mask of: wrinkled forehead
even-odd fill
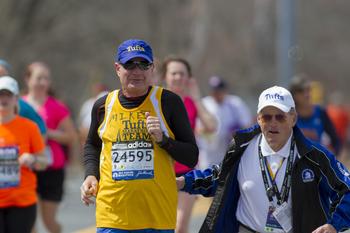
[[[259,113],[259,115],[269,114],[269,115],[284,114],[282,115],[287,114],[278,108],[273,106],[267,106],[263,108]]]

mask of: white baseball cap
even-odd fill
[[[0,90],[7,90],[13,93],[14,95],[18,95],[19,93],[19,89],[18,84],[16,80],[9,76],[4,76],[0,77]]]
[[[286,89],[282,87],[278,86],[274,86],[267,89],[262,92],[259,98],[258,108],[257,113],[258,113],[264,108],[268,106],[273,106],[279,109],[284,112],[288,112],[292,109],[290,108],[295,108],[295,104],[292,96],[290,92]]]

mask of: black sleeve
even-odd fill
[[[321,109],[321,116],[323,124],[325,131],[330,138],[331,141],[331,145],[336,155],[340,155],[339,154],[341,148],[341,145],[340,140],[337,134],[334,126],[329,117],[327,113],[324,109]]]
[[[173,159],[189,167],[193,167],[197,164],[198,160],[198,153],[199,153],[194,134],[191,128],[186,109],[181,98],[177,95],[172,92],[171,91],[163,89],[161,104],[164,116],[170,128],[175,136],[175,140],[167,137],[166,142],[160,146],[167,151]]]
[[[98,127],[103,122],[104,116],[105,108],[104,108],[107,95],[105,95],[97,100],[94,104],[91,114],[91,123],[86,141],[84,147],[83,157],[83,161],[85,168],[85,177],[92,175],[99,179],[99,164],[100,156],[102,145],[102,141],[98,134]]]

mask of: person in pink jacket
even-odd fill
[[[207,131],[215,131],[216,127],[216,121],[212,114],[209,113],[206,108],[202,105],[201,100],[200,91],[195,79],[192,76],[191,68],[189,62],[182,58],[176,57],[170,57],[164,61],[162,67],[162,77],[165,82],[166,88],[182,97],[184,104],[186,108],[192,129],[195,130],[197,118],[199,119],[204,127],[206,127]],[[192,196],[184,192],[179,192],[178,197],[177,220],[176,233],[187,233],[190,217],[195,200],[195,196]],[[185,174],[192,169],[180,163],[176,162],[175,167],[176,176],[178,177]]]
[[[48,169],[37,173],[38,179],[38,192],[40,199],[40,208],[43,221],[48,231],[52,233],[61,233],[61,225],[56,221],[56,217],[58,206],[62,199],[65,168],[68,156],[65,149],[74,143],[77,137],[71,116],[68,108],[61,102],[49,94],[51,82],[51,75],[49,67],[45,63],[39,62],[34,62],[27,67],[25,74],[25,81],[27,85],[28,93],[23,98],[36,110],[46,123],[47,129],[47,141],[50,151],[51,164]]]

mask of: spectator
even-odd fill
[[[209,79],[210,95],[203,98],[202,103],[211,114],[216,117],[216,121],[218,122],[217,130],[214,132],[209,132],[199,126],[200,138],[199,136],[200,158],[199,162],[200,164],[200,168],[206,168],[216,164],[220,164],[225,154],[227,148],[234,132],[239,129],[249,127],[252,123],[252,117],[249,109],[242,99],[237,96],[228,94],[228,85],[225,80],[217,76],[214,76]]]
[[[108,89],[107,88],[104,84],[100,83],[95,83],[91,86],[91,90],[92,96],[84,102],[80,110],[79,115],[79,131],[80,141],[81,145],[84,145],[86,139],[88,134],[89,129],[91,122],[91,113],[93,106],[93,105],[97,99],[107,94],[108,93]]]

